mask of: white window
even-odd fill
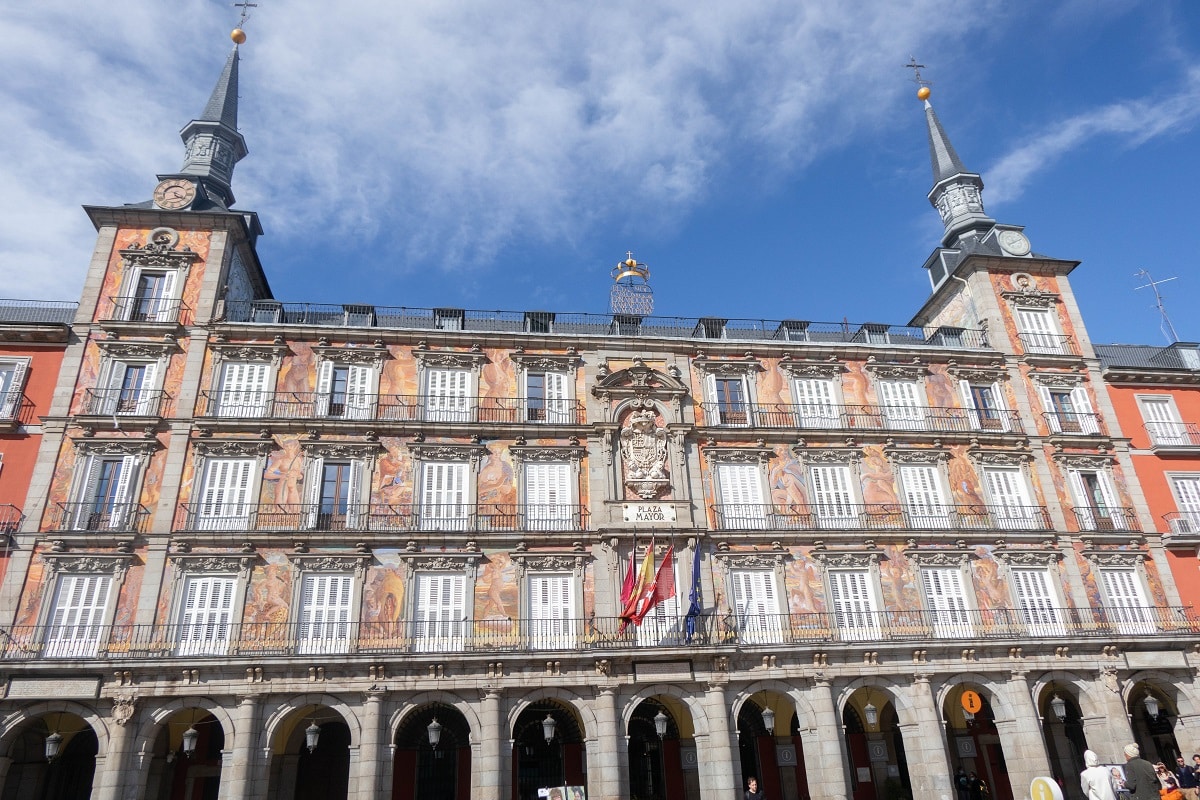
[[[320,366],[317,385],[316,416],[349,419],[371,419],[374,415],[375,398],[374,393],[375,371],[371,366],[352,364],[338,364],[331,361],[323,361]]]
[[[925,567],[921,569],[927,605],[930,614],[935,637],[954,638],[970,637],[974,632],[964,587],[962,572],[957,568],[939,568]]]
[[[102,637],[102,631],[112,580],[112,575],[95,575],[67,574],[58,576],[45,644],[45,655],[51,658],[90,658],[97,654]]]
[[[997,528],[1009,530],[1038,530],[1045,527],[1039,510],[1031,502],[1024,476],[1018,467],[990,467],[983,470],[984,485],[989,499],[988,511]]]
[[[751,424],[747,387],[744,376],[718,376],[710,374],[706,376],[706,391],[708,395],[708,408],[707,421],[710,426],[747,426]]]
[[[269,383],[271,365],[267,363],[247,362],[227,362],[222,365],[220,385],[216,407],[216,416],[229,417],[257,418],[266,416],[270,398]]]
[[[1118,632],[1126,635],[1154,633],[1156,629],[1152,613],[1134,567],[1126,568],[1103,568],[1099,570],[1102,586],[1107,600],[1105,608],[1109,621],[1115,625]]]
[[[1123,507],[1118,506],[1109,475],[1104,471],[1071,469],[1069,473],[1069,479],[1077,504],[1074,510],[1081,530],[1090,531],[1117,530],[1127,530],[1129,526]]]
[[[528,580],[531,646],[536,649],[570,649],[576,646],[579,620],[575,616],[574,577],[569,573],[535,573],[530,575]]]
[[[439,652],[463,650],[465,633],[468,625],[466,618],[466,580],[464,574],[424,573],[418,575],[413,637],[415,649],[421,652]]]
[[[1153,445],[1168,447],[1188,446],[1192,444],[1186,427],[1181,421],[1173,398],[1167,395],[1139,396],[1138,399],[1147,432]]]
[[[1060,335],[1051,310],[1039,308],[1016,308],[1016,321],[1019,333],[1025,353],[1042,354],[1067,354],[1064,338]]]
[[[1200,533],[1200,475],[1178,475],[1169,477],[1179,513],[1176,519],[1172,520],[1172,529],[1174,533],[1185,534]]]
[[[551,424],[570,424],[574,421],[570,396],[568,374],[556,372],[527,372],[526,377],[526,392],[525,396],[526,416],[527,421]]]
[[[258,466],[256,459],[218,458],[207,458],[204,467],[204,476],[197,509],[196,527],[202,530],[245,530],[249,528],[252,511],[251,495],[254,474]]]
[[[820,528],[857,528],[861,526],[852,486],[850,466],[846,465],[822,465],[810,467],[809,473],[812,491],[811,506],[815,514]]]
[[[837,428],[842,427],[833,380],[823,378],[797,378],[792,382],[797,405],[798,426],[806,428]]]
[[[1047,413],[1048,426],[1052,433],[1091,435],[1099,432],[1099,422],[1091,404],[1086,387],[1080,386],[1071,389],[1039,386],[1038,390]]]
[[[128,362],[114,361],[109,363],[107,379],[104,383],[105,388],[97,392],[97,402],[89,409],[90,413],[102,415],[146,415],[158,412],[157,404],[158,394],[156,390],[157,362]]]
[[[17,359],[8,359],[0,360],[0,420],[13,419],[20,412],[26,373],[31,359],[25,357]]]
[[[470,421],[472,416],[470,391],[471,381],[471,371],[462,369],[428,368],[425,374],[425,418],[430,421],[453,422]]]
[[[137,523],[137,507],[135,491],[139,469],[140,457],[129,455],[92,454],[85,460],[82,473],[83,478],[79,485],[69,527],[78,530],[111,530],[124,529]]]
[[[842,639],[856,641],[878,639],[881,634],[877,603],[871,585],[870,571],[865,570],[830,570],[828,576],[835,624]]]
[[[160,322],[170,322],[175,321],[179,304],[175,296],[175,286],[178,274],[177,270],[156,271],[152,270],[141,270],[132,282],[130,297],[120,298],[124,306],[122,318],[133,321]]]
[[[732,464],[722,463],[716,465],[718,485],[721,501],[719,519],[721,527],[725,529],[764,529],[767,524],[767,508],[764,497],[761,472],[758,466],[753,464]]]
[[[572,489],[573,471],[571,463],[545,462],[532,462],[524,465],[525,499],[525,525],[529,531],[558,531],[577,528],[579,516]]]
[[[949,528],[953,523],[952,517],[954,508],[946,503],[937,468],[933,466],[923,465],[902,465],[898,469],[903,496],[906,518],[910,528]]]
[[[749,569],[733,569],[731,573],[736,618],[741,640],[748,644],[771,643],[781,641],[782,624],[775,573],[771,570]]]
[[[917,381],[885,381],[878,381],[878,393],[885,426],[891,429],[917,430],[925,428],[925,401],[921,383]]]
[[[473,508],[468,502],[468,462],[424,462],[422,468],[420,518],[422,530],[467,530]]]
[[[1014,568],[1010,572],[1014,596],[1028,633],[1033,636],[1056,637],[1066,636],[1066,629],[1063,614],[1054,591],[1050,572],[1044,568]]]
[[[314,654],[347,653],[350,648],[353,590],[353,574],[338,574],[307,573],[302,578],[300,605],[300,623],[298,637],[298,652],[302,654]]]
[[[342,460],[317,457],[310,464],[306,502],[303,511],[306,526],[311,529],[328,531],[339,530],[355,530],[365,523],[367,510],[361,500],[364,481],[365,465],[362,460]]]
[[[1010,419],[1002,388],[999,383],[983,384],[975,384],[963,379],[959,384],[963,406],[968,412],[968,417],[972,430],[1005,431],[1010,430]]]
[[[184,594],[179,619],[178,655],[225,655],[228,650],[233,624],[233,604],[237,580],[236,576],[210,575],[192,575],[185,578]]]

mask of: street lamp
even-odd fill
[[[661,709],[659,710],[653,719],[655,730],[660,740],[663,740],[667,732],[669,719]]]
[[[318,745],[321,729],[313,720],[310,725],[305,729],[306,743],[307,748],[310,754],[314,752]]]
[[[1064,722],[1066,718],[1066,703],[1056,692],[1049,703],[1054,714],[1060,722]]]
[[[1159,717],[1160,709],[1160,705],[1157,699],[1148,690],[1143,701],[1145,707],[1151,718],[1156,719]]]
[[[193,724],[186,730],[182,733],[182,749],[185,756],[189,758],[192,756],[196,749],[199,733]]]
[[[435,717],[427,727],[427,733],[428,741],[432,748],[436,749],[440,741],[443,726]]]
[[[53,761],[59,753],[64,737],[56,730],[46,737],[45,742],[45,757],[48,762]]]
[[[877,725],[878,719],[878,710],[875,705],[868,701],[864,708],[864,712],[867,724],[873,727]]]
[[[547,745],[551,743],[555,736],[556,727],[557,723],[551,713],[548,713],[546,717],[542,722],[543,732],[544,738]]]
[[[775,725],[775,712],[768,706],[764,706],[762,713],[762,719],[768,735],[774,735]]]

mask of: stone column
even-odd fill
[[[588,797],[594,800],[623,800],[628,794],[628,754],[627,737],[621,729],[617,709],[615,687],[603,686],[596,689],[596,698],[593,704],[597,721],[596,741],[588,753]]]
[[[848,789],[846,769],[849,761],[845,751],[845,740],[842,723],[837,711],[830,681],[824,677],[815,679],[813,685],[805,692],[814,714],[813,719],[804,721],[801,734],[803,749],[803,756],[808,784],[808,792],[813,800],[840,800],[848,795]]]
[[[700,758],[701,800],[726,800],[737,796],[740,773],[740,759],[736,757],[737,750],[729,724],[730,710],[726,697],[724,683],[710,683],[704,699],[709,731],[705,742],[697,741],[697,748]]]
[[[383,718],[381,711],[381,691],[368,691],[362,706],[362,730],[355,779],[350,795],[355,796],[361,800],[376,800],[379,794],[382,752],[381,737]]]
[[[253,797],[265,796],[266,785],[256,786],[254,771],[259,739],[258,711],[259,697],[254,694],[241,697],[234,720],[233,749],[222,756],[222,766],[220,800],[248,800]]]
[[[1088,748],[1096,752],[1104,763],[1123,763],[1125,759],[1123,753],[1124,746],[1135,741],[1132,725],[1121,694],[1116,668],[1101,668],[1098,683],[1091,695],[1098,700],[1098,707],[1089,713],[1085,710],[1082,721],[1083,729]]]
[[[912,684],[906,690],[912,710],[912,718],[900,722],[913,796],[930,800],[951,800],[957,795],[952,780],[953,772],[947,756],[943,724],[930,685],[930,675],[917,673]]]
[[[506,796],[504,778],[508,773],[507,765],[511,763],[511,753],[505,758],[503,743],[510,741],[510,735],[502,729],[501,701],[502,691],[496,687],[490,687],[481,691],[480,722],[478,760],[472,764],[472,787],[471,796],[480,800],[499,800]]]
[[[93,800],[125,800],[125,782],[129,775],[125,767],[128,747],[133,734],[127,724],[128,718],[123,717],[122,722],[108,726],[109,739],[105,754],[96,758],[96,768],[92,796]]]
[[[1051,775],[1048,754],[1039,715],[1024,671],[1014,670],[1004,689],[1007,704],[1012,710],[1011,718],[994,720],[999,734],[1010,781],[1015,793],[1020,794],[1027,790],[1034,777]]]

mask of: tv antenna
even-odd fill
[[[1152,288],[1155,298],[1155,304],[1161,316],[1160,329],[1168,340],[1168,344],[1175,344],[1179,339],[1167,312],[1157,285],[1177,279],[1177,276],[1155,281],[1147,270],[1141,269],[1134,275],[1143,278],[1148,281],[1144,286],[1135,287],[1135,290]]]

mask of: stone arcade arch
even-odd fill
[[[637,787],[652,782],[656,774],[660,776],[654,784],[660,791],[644,796],[671,800],[698,800],[712,796],[718,783],[716,775],[731,771],[737,776],[736,763],[723,764],[699,756],[710,737],[710,723],[700,698],[673,685],[653,684],[635,693],[626,704],[622,713],[622,728],[626,737],[628,778],[626,786],[631,795],[638,794]],[[660,710],[668,717],[667,733],[659,741],[654,719]]]
[[[0,756],[10,759],[0,798],[4,800],[24,800],[29,797],[49,800],[87,800],[91,795],[109,744],[108,731],[100,717],[91,709],[73,702],[51,701],[26,707],[6,717],[0,732]],[[63,736],[58,756],[49,764],[45,758],[47,736],[55,732]]]
[[[1194,743],[1188,740],[1186,727],[1182,723],[1186,707],[1192,705],[1168,674],[1155,671],[1144,671],[1131,676],[1126,685],[1123,697],[1132,731],[1133,740],[1139,744],[1143,758],[1152,761],[1162,761],[1174,770],[1177,756],[1184,755],[1186,763],[1191,764],[1192,748]],[[1152,707],[1158,713],[1152,714]]]
[[[906,718],[915,718],[906,700],[893,685],[859,679],[852,682],[840,697],[841,719],[843,724],[850,779],[849,796],[856,800],[883,800],[894,795],[897,788],[909,796],[913,793],[901,726],[901,710],[906,711]]]
[[[959,675],[948,680],[939,691],[938,703],[946,733],[949,760],[956,773],[960,769],[967,774],[976,773],[989,788],[989,796],[994,800],[1013,800],[1014,795],[1006,760],[1002,736],[996,724],[998,707],[1003,720],[1008,713],[1003,698],[997,696],[990,682],[981,676]],[[972,691],[979,699],[979,707],[972,711],[967,710],[963,700],[964,694]]]
[[[406,712],[391,738],[394,750],[391,796],[394,800],[468,800],[472,795],[472,755],[471,728],[465,716],[454,706],[439,702],[429,702]]]
[[[351,772],[352,755],[358,752],[361,734],[360,721],[350,708],[339,699],[326,695],[305,695],[284,703],[265,721],[264,748],[268,755],[267,773],[268,785],[267,800],[345,800],[356,781]],[[314,724],[320,731],[316,748],[310,752],[306,743],[306,729]]]
[[[777,681],[762,681],[749,685],[735,696],[732,707],[737,726],[742,782],[751,774],[755,775],[767,796],[789,800],[810,795],[807,776],[803,732],[813,727],[814,714],[803,695],[788,684]],[[773,727],[768,730],[766,720],[773,721]],[[771,713],[764,716],[764,711],[769,708]]]
[[[535,700],[525,700],[514,705],[510,721],[512,748],[512,775],[513,797],[519,800],[538,800],[538,789],[568,786],[587,786],[587,770],[585,748],[586,729],[578,709],[568,700],[544,694]]]
[[[1042,720],[1043,738],[1049,762],[1051,775],[1067,787],[1066,797],[1073,800],[1079,796],[1078,781],[1071,779],[1085,769],[1084,752],[1088,749],[1095,749],[1100,746],[1089,744],[1089,733],[1096,728],[1095,723],[1088,725],[1088,719],[1095,719],[1102,708],[1089,694],[1087,681],[1072,673],[1060,671],[1045,675],[1036,688],[1035,701],[1038,714]],[[1125,760],[1119,754],[1120,748],[1111,746],[1096,750],[1103,759],[1116,762]]]
[[[200,720],[196,730],[203,735],[196,748],[203,754],[216,738],[209,728],[215,727],[220,730],[219,752],[207,759],[207,767],[217,766],[219,779],[226,784],[225,767],[233,757],[233,751],[237,743],[234,723],[227,710],[211,698],[204,697],[174,699],[144,714],[135,732],[130,752],[131,766],[136,766],[126,780],[127,790],[136,786],[136,797],[157,798],[161,796],[163,782],[169,787],[172,781],[172,772],[178,769],[175,758],[168,764],[167,757],[172,748],[178,757],[183,732],[193,720]],[[197,770],[194,777],[201,777],[202,770]],[[252,732],[244,732],[243,736],[253,736]]]

